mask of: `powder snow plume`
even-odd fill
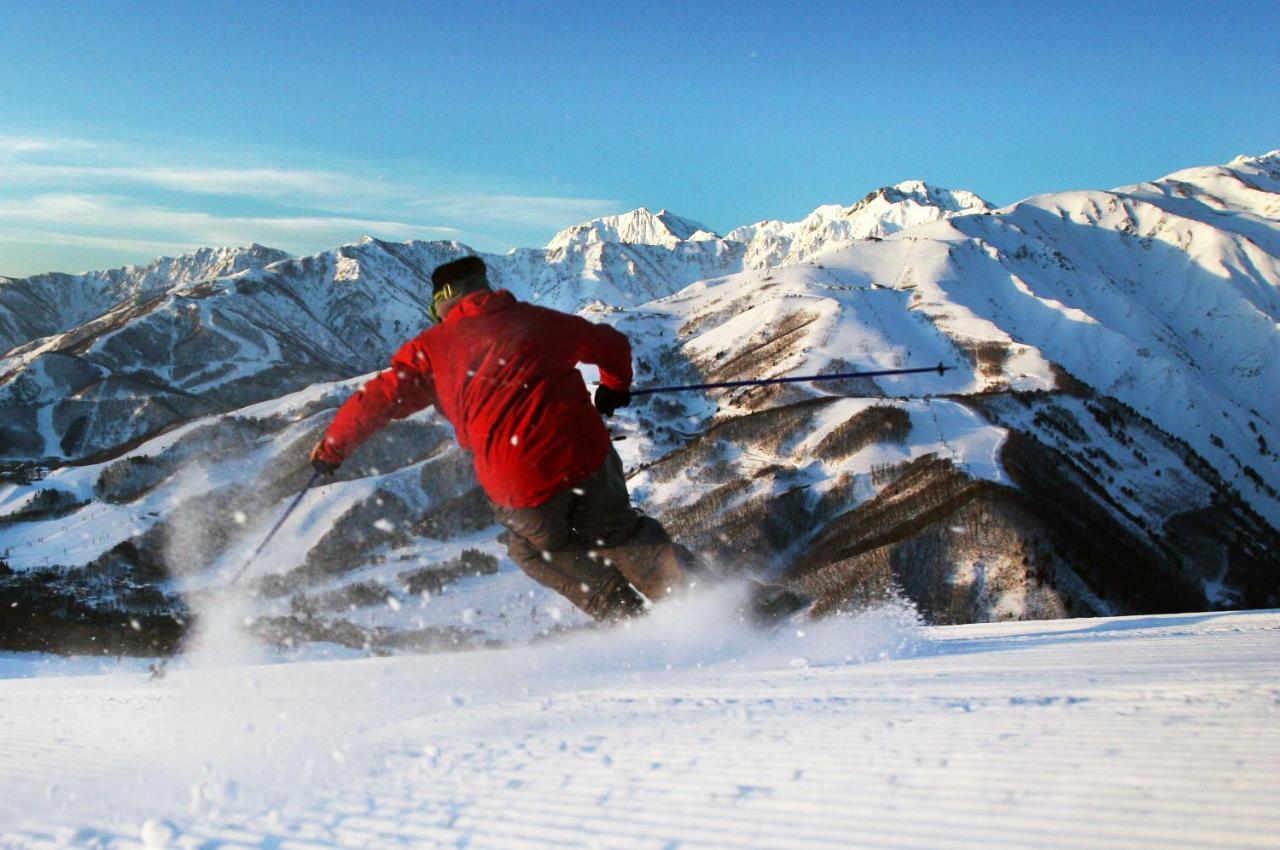
[[[603,629],[578,634],[545,647],[531,647],[517,654],[520,665],[540,676],[609,676],[716,669],[766,670],[780,665],[813,666],[854,663],[912,655],[924,645],[923,629],[913,605],[898,600],[861,612],[839,615],[817,621],[800,621],[764,630],[747,623],[739,612],[744,603],[745,588],[729,584],[668,600],[654,607],[646,617]]]

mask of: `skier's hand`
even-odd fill
[[[607,417],[612,415],[619,408],[627,406],[631,403],[631,394],[628,390],[616,391],[602,384],[597,387],[594,397],[594,405],[601,414]]]
[[[327,451],[323,438],[313,449],[310,455],[310,461],[313,468],[317,471],[328,477],[333,477],[341,464],[341,461],[331,460]]]

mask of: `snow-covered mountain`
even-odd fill
[[[365,240],[313,257],[280,260],[226,276],[176,281],[163,289],[135,294],[70,330],[19,344],[0,359],[0,402],[7,414],[0,426],[0,457],[15,459],[75,459],[119,451],[121,447],[198,416],[228,410],[307,385],[377,368],[402,340],[422,328],[429,296],[420,283],[435,265],[467,251],[460,243],[388,244]]]
[[[906,182],[848,207],[824,207],[799,224],[764,223],[719,237],[684,219],[643,210],[570,228],[548,247],[486,257],[500,286],[617,326],[631,337],[641,385],[948,364],[947,374],[648,397],[612,420],[637,502],[727,571],[769,572],[816,595],[829,610],[903,592],[934,622],[1280,605],[1279,426],[1269,400],[1280,394],[1280,151],[1118,189],[1042,195],[996,211],[970,194]],[[0,612],[15,645],[38,647],[55,623],[67,642],[111,639],[130,648],[175,646],[211,589],[235,569],[308,474],[305,454],[351,388],[424,322],[425,279],[434,265],[468,251],[460,244],[364,242],[172,288],[146,304],[128,303],[58,336],[23,342],[2,360],[5,455],[26,462],[0,488],[0,555],[13,575],[0,580]],[[311,638],[387,648],[523,639],[581,624],[581,617],[526,581],[502,555],[486,505],[446,425],[426,411],[378,435],[345,466],[337,482],[312,493],[248,577],[260,600],[250,613],[260,633],[280,642]],[[124,610],[140,628],[114,629]]]
[[[231,275],[245,270],[259,268],[288,257],[285,252],[255,244],[240,248],[206,248],[175,258],[162,258],[146,266],[128,266],[113,270],[75,275],[51,273],[20,279],[0,278],[0,352],[7,351],[24,342],[68,331],[122,304],[145,301],[176,286],[183,286],[205,279]]]
[[[732,230],[726,239],[748,245],[743,264],[750,270],[805,262],[836,244],[853,240],[879,239],[907,228],[959,214],[990,211],[991,206],[977,196],[967,191],[952,191],[928,185],[921,181],[905,181],[894,186],[881,188],[851,206],[824,205],[799,222],[766,221]]]
[[[615,243],[653,245],[674,249],[680,242],[719,238],[702,225],[679,217],[664,209],[654,214],[645,207],[624,214],[599,218],[566,229],[557,234],[546,247],[548,251],[565,251],[573,247],[593,243]]]
[[[69,278],[53,275],[0,283],[0,329],[10,327],[7,353],[0,357],[0,405],[9,414],[0,426],[0,459],[56,461],[100,456],[202,414],[224,411],[325,380],[334,380],[380,367],[401,342],[426,325],[430,271],[438,264],[473,251],[459,242],[388,243],[369,238],[316,256],[294,259],[261,247],[200,252],[146,266]],[[697,280],[741,271],[758,242],[721,238],[666,211],[639,210],[587,222],[559,233],[546,248],[515,250],[504,255],[484,255],[494,282],[543,305],[571,311],[594,302],[626,307],[667,295]],[[948,192],[905,183],[851,208],[826,235],[887,231],[911,220],[930,220],[968,209]],[[807,234],[801,242],[811,248],[823,236]],[[772,244],[782,237],[772,230],[760,239]]]

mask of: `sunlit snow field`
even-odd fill
[[[1280,777],[1280,613],[1211,614],[923,628],[909,609],[893,606],[764,634],[734,623],[725,591],[660,607],[644,622],[509,649],[383,658],[233,657],[234,646],[211,646],[170,663],[164,678],[152,678],[141,660],[77,662],[9,656],[1,658],[0,753],[0,847],[653,847],[1273,847],[1280,828],[1272,794]]]

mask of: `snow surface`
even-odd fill
[[[761,636],[725,618],[726,600],[710,595],[661,607],[646,622],[517,648],[429,656],[232,664],[197,653],[174,662],[166,677],[152,681],[130,661],[115,674],[42,676],[30,663],[1,660],[0,688],[0,848],[84,847],[293,848],[360,847],[642,848],[983,847],[1275,847],[1280,830],[1273,790],[1280,779],[1280,612],[1226,613],[921,628],[907,610],[890,607]]]

